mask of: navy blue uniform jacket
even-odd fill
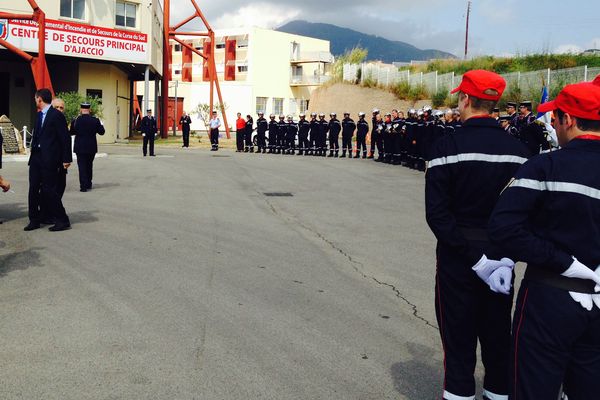
[[[105,129],[98,118],[96,118],[88,114],[84,114],[76,118],[71,125],[70,133],[75,136],[74,151],[77,154],[96,154],[98,149],[97,146],[96,134],[104,135]]]
[[[471,118],[464,123],[462,129],[453,135],[447,135],[437,140],[431,150],[431,155],[426,174],[426,219],[439,244],[463,257],[474,265],[483,256],[482,249],[473,245],[473,240],[467,237],[466,230],[480,230],[485,234],[489,218],[501,192],[505,188],[520,166],[527,160],[528,152],[525,146],[516,139],[504,132],[493,118]]]

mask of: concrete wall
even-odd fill
[[[31,131],[34,118],[35,107],[33,98],[35,91],[35,85],[32,78],[31,67],[25,62],[8,62],[0,61],[0,71],[9,73],[9,93],[2,93],[3,96],[9,96],[9,112],[7,116],[16,128],[21,130],[24,125],[28,126],[29,131]],[[23,83],[23,87],[17,87],[17,83]]]

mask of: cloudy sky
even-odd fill
[[[312,22],[329,23],[384,37],[389,39],[407,42],[421,48],[432,48],[447,51],[459,56],[464,53],[466,0],[430,0],[426,1],[406,0],[285,0],[261,1],[243,0],[209,1],[196,0],[214,29],[247,26],[275,28],[291,20],[302,19]],[[470,55],[501,55],[524,54],[539,52],[577,52],[591,48],[600,48],[600,0],[594,0],[537,0],[472,0]],[[193,9],[189,0],[172,0],[172,23],[177,22],[192,13]]]

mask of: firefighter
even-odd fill
[[[490,400],[507,399],[512,297],[511,282],[514,263],[490,245],[486,232],[487,223],[499,195],[517,170],[527,159],[527,149],[516,139],[506,134],[489,115],[500,99],[506,86],[505,80],[499,75],[489,71],[473,70],[464,74],[461,84],[451,92],[458,93],[458,103],[464,123],[460,134],[443,136],[434,144],[426,174],[426,220],[437,239],[437,263],[435,303],[437,319],[444,351],[445,373],[443,399],[475,399],[476,389],[474,376],[477,344],[479,339],[485,374],[483,384],[483,397]]]
[[[489,237],[511,258],[528,264],[519,292],[513,322],[510,398],[522,400],[557,399],[562,383],[564,392],[569,400],[597,399],[600,395],[600,246],[600,175],[592,172],[600,170],[600,88],[590,83],[567,85],[553,101],[541,105],[537,111],[544,112],[554,111],[556,116],[555,125],[559,143],[562,149],[534,157],[521,167],[500,197],[489,222]]]
[[[366,139],[369,131],[369,127],[368,123],[365,118],[365,112],[359,112],[358,116],[359,118],[357,124],[357,137],[355,158],[360,158],[360,154],[362,150],[362,158],[365,159],[367,158],[367,148]]]
[[[273,114],[271,114],[269,124],[268,122],[269,132],[268,145],[269,149],[268,154],[272,154],[276,153],[277,147],[278,128],[278,124],[276,120],[275,121],[276,116]]]
[[[342,153],[341,158],[346,158],[346,151],[348,151],[348,157],[352,159],[352,152],[353,154],[352,145],[352,140],[354,133],[356,129],[356,124],[350,116],[349,112],[344,112],[344,118],[342,121]]]
[[[310,145],[309,134],[311,127],[311,123],[306,120],[306,114],[302,113],[299,115],[300,119],[298,123],[299,129],[298,138],[299,150],[298,155],[307,155],[310,149]]]

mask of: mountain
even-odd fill
[[[321,39],[330,41],[332,54],[337,56],[343,54],[347,51],[359,46],[368,50],[368,60],[379,60],[387,63],[391,63],[397,61],[404,62],[408,62],[412,60],[424,60],[444,58],[457,58],[449,53],[432,49],[427,49],[423,50],[404,42],[398,41],[392,41],[378,36],[365,34],[360,32],[330,24],[320,23],[312,23],[300,20],[296,20],[288,23],[276,29],[278,31]]]

